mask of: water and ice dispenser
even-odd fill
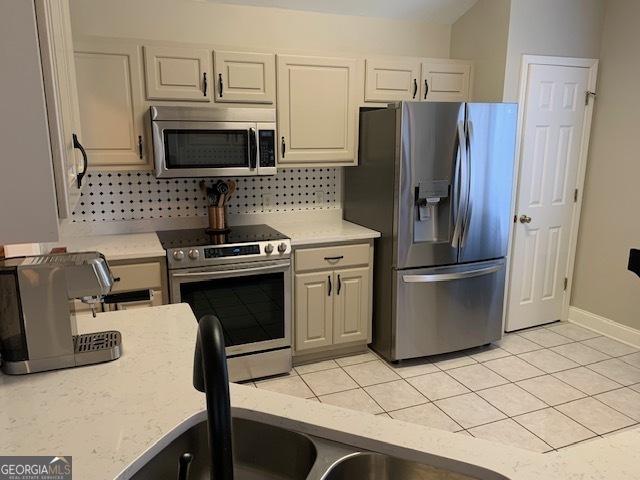
[[[449,198],[450,186],[448,180],[428,180],[426,181],[421,181],[415,189],[416,195],[416,212],[414,220],[414,242],[448,242],[450,235],[450,202]]]

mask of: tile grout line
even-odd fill
[[[365,387],[360,386],[360,385],[344,368],[340,367],[341,368],[342,368],[346,375],[350,377],[359,387],[364,393],[366,395],[373,400],[376,405],[381,409],[383,413],[389,413],[377,402],[378,401],[365,390]],[[387,383],[393,383],[391,382],[384,382]]]
[[[539,439],[547,445],[546,441],[539,437],[517,421],[514,416],[510,416],[488,400],[482,397],[477,393],[501,386],[512,384],[526,392],[541,401],[548,406],[518,415],[522,416],[542,410],[550,408],[586,429],[595,435],[589,438],[560,447],[556,448],[551,447],[551,451],[556,451],[598,437],[602,437],[639,424],[635,419],[627,416],[627,414],[609,406],[595,397],[597,395],[627,388],[640,384],[640,382],[633,383],[629,385],[621,385],[618,387],[593,394],[590,394],[568,384],[554,375],[566,371],[579,368],[585,368],[610,380],[617,383],[615,380],[594,370],[589,367],[598,363],[613,359],[614,358],[618,359],[630,354],[626,354],[615,356],[599,361],[586,364],[582,364],[552,349],[559,346],[568,345],[578,343],[582,344],[582,341],[571,339],[570,342],[552,347],[539,346],[542,348],[530,351],[550,350],[554,353],[562,357],[574,362],[577,366],[552,372],[544,372],[543,374],[514,381],[504,377],[487,365],[485,363],[502,358],[516,357],[533,367],[540,369],[534,365],[518,356],[526,352],[519,354],[515,354],[505,349],[501,349],[509,354],[502,357],[492,358],[483,361],[479,361],[469,355],[465,355],[474,362],[467,365],[451,368],[446,370],[436,364],[432,361],[427,361],[424,363],[432,365],[440,372],[447,374],[447,377],[469,389],[470,392],[463,393],[441,398],[442,399],[432,400],[414,387],[407,379],[423,376],[427,376],[438,372],[434,372],[410,376],[405,378],[401,376],[393,380],[367,385],[367,387],[395,382],[401,380],[410,387],[422,396],[426,401],[417,405],[412,405],[403,408],[391,410],[385,410],[365,389],[366,387],[362,386],[346,371],[345,367],[380,361],[387,370],[391,371],[397,375],[394,369],[387,364],[386,360],[371,352],[376,358],[367,360],[344,366],[338,364],[318,371],[319,372],[339,368],[350,378],[351,378],[358,387],[331,393],[326,395],[348,391],[361,390],[383,411],[379,413],[384,413],[389,415],[393,412],[423,405],[431,404],[462,429],[454,433],[466,432],[473,436],[469,429],[492,424],[503,420],[510,419],[514,421],[523,428]],[[588,398],[592,398],[607,407],[613,410],[627,418],[634,423],[625,427],[607,432],[601,435],[596,433],[578,421],[572,418],[556,408],[563,405],[580,400],[584,400]],[[503,414],[506,418],[482,424],[467,428],[462,427],[457,421],[441,409],[435,402],[439,400],[443,400],[469,394],[474,393],[498,411]],[[544,376],[550,376],[571,388],[573,388],[585,396],[579,399],[570,400],[553,406],[549,405],[539,397],[520,386],[515,382],[520,382],[534,378],[538,378]],[[504,384],[474,390],[458,380],[447,372],[473,365],[482,365],[506,381]],[[306,386],[315,394],[313,390],[300,374],[296,371],[296,375],[300,376]],[[536,345],[540,345],[533,341],[519,335],[522,338]],[[596,349],[592,349],[604,355],[609,355],[609,354]],[[628,363],[621,359],[626,364],[634,368],[635,366]],[[310,398],[317,398],[320,402],[319,395]],[[552,332],[558,335],[564,336],[556,332]],[[584,346],[588,348],[593,348],[586,345]]]

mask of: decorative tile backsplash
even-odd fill
[[[104,172],[92,171],[86,177],[80,200],[72,215],[72,222],[96,222],[203,216],[207,216],[207,201],[205,192],[200,189],[200,179],[156,179],[154,173],[149,171]],[[228,213],[233,214],[337,209],[341,206],[340,194],[341,172],[339,168],[280,169],[276,175],[259,177],[233,177],[237,184],[237,191],[228,204]],[[263,194],[271,194],[271,207],[263,207]],[[205,180],[207,187],[219,180],[210,178]]]

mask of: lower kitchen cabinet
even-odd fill
[[[119,280],[112,286],[111,294],[129,292],[150,291],[150,299],[132,302],[109,304],[103,304],[103,311],[125,310],[162,305],[168,302],[168,297],[166,283],[167,274],[164,259],[152,259],[121,260],[109,261],[110,268],[113,276]],[[77,300],[73,300],[73,310],[77,313],[86,313],[90,311],[90,306]]]
[[[354,244],[307,248],[296,250],[294,260],[295,277],[294,286],[294,324],[295,352],[311,353],[316,354],[344,347],[363,346],[367,344],[371,335],[372,297],[371,286],[372,264],[372,244]]]
[[[333,341],[333,299],[330,285],[333,271],[315,273],[295,274],[295,287],[296,294],[295,305],[296,331],[296,349],[300,350],[331,345]]]
[[[369,285],[370,269],[366,267],[354,269],[340,270],[333,272],[335,291],[333,306],[333,343],[337,344],[358,341],[366,341],[368,334],[368,321],[371,317],[369,303]]]

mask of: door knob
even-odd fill
[[[532,219],[532,218],[526,215],[521,215],[519,218],[520,223],[524,224],[528,224],[531,223]]]

